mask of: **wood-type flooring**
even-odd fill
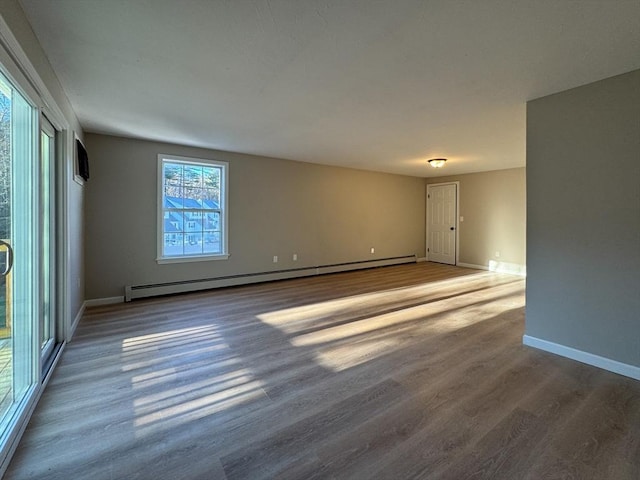
[[[5,479],[53,480],[330,479],[616,479],[640,479],[640,382],[521,345],[524,328],[524,280],[520,277],[427,263],[420,263],[143,300],[88,309],[42,397],[7,472]]]

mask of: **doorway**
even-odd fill
[[[427,260],[435,262],[453,265],[457,264],[458,225],[457,221],[459,182],[427,185],[427,235]]]

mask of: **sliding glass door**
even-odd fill
[[[54,128],[46,118],[42,115],[40,125],[40,218],[41,222],[40,227],[41,233],[40,238],[41,258],[40,279],[41,310],[39,321],[40,331],[41,365],[48,366],[56,341],[56,268],[55,243],[56,239],[55,230],[55,214],[56,210],[55,193],[55,161],[56,155],[55,132]]]
[[[40,183],[38,141],[38,112],[4,75],[0,74],[0,438],[5,446],[36,387],[39,377],[38,367],[40,351],[38,347],[41,287],[40,259],[42,254],[40,208],[39,201]]]

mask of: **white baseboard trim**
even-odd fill
[[[640,367],[627,364],[576,349],[570,347],[527,335],[523,335],[523,345],[532,347],[552,353],[609,371],[638,380],[640,380]]]
[[[499,273],[514,274],[512,275],[526,276],[526,266],[518,264],[506,262],[501,262],[493,260],[490,260],[488,270]]]
[[[81,306],[74,319],[70,327],[70,330],[68,335],[67,336],[67,341],[70,341],[73,337],[80,320],[82,317],[84,313],[86,307],[87,302],[85,300]]]
[[[84,303],[86,307],[91,307],[98,306],[115,304],[120,303],[124,303],[124,296],[113,296],[115,297],[110,297],[91,299],[85,301]]]
[[[458,266],[475,269],[490,271],[498,273],[503,273],[522,276],[526,277],[526,266],[524,265],[517,264],[505,262],[501,262],[490,260],[488,266],[480,265],[458,262],[457,265]]]
[[[125,286],[125,293],[124,300],[128,302],[135,299],[171,294],[192,292],[217,288],[280,280],[306,277],[310,276],[387,266],[398,265],[417,262],[414,254],[403,256],[350,262],[272,271],[242,274],[219,277],[171,282],[159,284],[137,285]]]
[[[459,261],[456,265],[461,267],[468,268],[482,270],[489,270],[487,266],[478,265],[460,262]]]

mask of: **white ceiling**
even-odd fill
[[[640,0],[314,0],[198,0],[20,0],[32,25],[85,130],[239,152],[420,176],[452,174],[525,166],[525,101],[640,68]],[[426,167],[425,159],[442,156],[450,158],[443,170]]]

